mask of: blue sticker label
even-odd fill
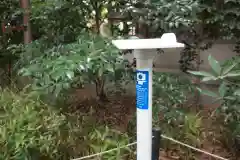
[[[137,75],[136,80],[137,78],[136,85],[136,94],[137,108],[147,110],[149,107],[148,101],[149,91],[149,72],[147,71],[141,71],[137,70],[136,73],[137,71],[136,77]]]

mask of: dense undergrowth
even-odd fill
[[[50,159],[68,159],[74,157],[79,157],[125,145],[135,140],[136,125],[136,121],[135,117],[130,121],[126,132],[121,132],[115,129],[109,124],[100,123],[97,117],[93,116],[92,111],[86,112],[81,112],[81,108],[78,112],[69,112],[66,102],[64,103],[67,98],[67,93],[63,92],[61,97],[58,97],[56,102],[51,105],[41,97],[43,94],[31,89],[27,91],[20,91],[16,92],[9,89],[2,89],[0,99],[1,114],[0,125],[0,147],[1,155],[0,159]],[[194,87],[188,79],[174,75],[168,74],[161,74],[155,73],[153,80],[154,84],[153,123],[154,127],[161,127],[163,133],[167,135],[197,147],[201,147],[206,137],[204,130],[203,119],[201,112],[197,113],[188,107],[184,106],[188,99],[188,93],[192,92]],[[239,133],[237,101],[239,90],[233,87],[238,84],[234,80],[239,75],[237,67],[239,62],[235,60],[232,64],[219,65],[222,75],[218,75],[215,72],[220,70],[215,68],[214,73],[198,72],[192,72],[192,74],[204,76],[203,80],[217,80],[222,77],[224,81],[219,89],[219,93],[215,93],[210,91],[204,91],[200,89],[201,93],[214,97],[219,100],[223,100],[222,106],[216,110],[217,111],[213,118],[217,125],[215,125],[216,130],[225,134],[216,134],[216,138],[230,149],[232,153],[237,153],[238,137]],[[191,158],[197,158],[195,153],[172,143],[164,140],[162,146],[167,152],[172,151],[180,157]],[[100,156],[99,159],[134,159],[134,148],[125,148]],[[107,113],[111,108],[103,108],[105,103],[98,98],[95,102],[99,102],[99,109],[95,108],[96,111],[104,109]],[[210,56],[210,64],[215,63],[214,67],[219,63]],[[120,87],[127,92],[127,86],[123,85],[117,85],[116,88]],[[90,109],[91,106],[84,106]],[[114,96],[114,92],[110,93]]]
[[[220,62],[210,55],[208,59],[210,65],[213,71],[209,72],[190,72],[193,74],[202,77],[203,82],[213,81],[217,81],[219,84],[218,92],[214,92],[210,90],[203,90],[200,88],[197,89],[203,94],[214,98],[213,104],[220,101],[220,106],[215,109],[212,113],[212,117],[216,126],[215,128],[220,135],[216,133],[215,138],[219,140],[224,147],[231,151],[235,158],[239,157],[239,151],[240,145],[239,141],[240,129],[239,121],[240,123],[239,110],[239,99],[240,93],[239,86],[240,88],[239,79],[240,74],[239,65],[240,61],[238,56],[234,57],[231,59],[224,62]]]
[[[43,96],[43,92],[39,92],[32,88],[16,92],[9,89],[2,89],[0,98],[1,114],[0,143],[1,159],[50,159],[68,159],[74,157],[78,157],[118,147],[123,146],[136,140],[136,120],[134,114],[131,121],[128,122],[128,128],[124,133],[117,130],[109,123],[103,123],[99,121],[98,116],[92,114],[93,110],[89,109],[89,112],[82,112],[81,109],[76,112],[70,112],[66,99],[68,99],[68,92],[62,92],[54,99],[56,103],[49,103],[46,99],[50,94]],[[172,74],[154,73],[153,82],[154,87],[153,102],[153,126],[161,128],[164,134],[180,140],[188,144],[201,148],[206,137],[206,131],[204,131],[203,118],[204,114],[195,112],[192,109],[185,105],[188,99],[188,95],[193,91],[194,87],[188,78],[180,77]],[[221,65],[210,55],[209,62],[213,68],[214,73],[198,72],[191,72],[193,75],[204,76],[203,81],[223,79],[223,82],[219,89],[219,93],[215,93],[211,91],[198,90],[203,94],[214,97],[218,100],[223,100],[222,106],[218,108],[216,114],[210,118],[215,123],[216,133],[220,131],[222,134],[216,134],[215,138],[223,144],[233,153],[237,155],[239,128],[239,121],[237,105],[238,103],[239,89],[234,87],[238,86],[236,79],[239,75],[237,67],[239,63],[238,60]],[[168,141],[163,140],[162,147],[171,156],[175,155],[189,159],[196,158],[196,153]],[[135,147],[132,148],[126,147],[101,156],[100,159],[134,159],[134,153]],[[104,101],[97,99],[93,101],[98,104],[98,108],[94,108],[97,113],[99,109],[104,112],[111,112],[111,108],[101,107],[112,100]],[[108,91],[110,86],[112,91],[121,88],[126,92],[121,95],[128,94],[128,86],[117,82],[118,86],[108,85],[103,90]],[[87,104],[83,107],[92,108],[91,104]],[[129,78],[134,72],[127,72]],[[115,91],[110,93],[112,96],[116,95]],[[104,78],[109,76],[109,74],[104,74]],[[127,79],[132,84],[133,80]]]
[[[64,102],[68,97],[69,90],[83,88],[87,85],[94,84],[96,89],[95,92],[96,97],[93,102],[98,104],[99,108],[95,108],[96,112],[103,109],[105,113],[110,112],[114,105],[109,108],[104,107],[107,103],[111,102],[110,95],[115,97],[129,94],[129,85],[134,84],[134,69],[130,66],[129,62],[125,61],[116,48],[106,39],[94,34],[86,33],[81,36],[77,42],[56,46],[50,49],[37,48],[37,43],[32,43],[21,48],[22,52],[21,65],[18,76],[23,76],[31,80],[28,86],[27,92],[14,92],[3,88],[1,95],[1,107],[2,112],[1,123],[1,151],[4,159],[20,159],[23,157],[27,159],[47,158],[50,159],[67,159],[106,150],[126,144],[133,141],[136,134],[136,118],[132,119],[128,125],[128,130],[123,133],[112,129],[115,127],[107,123],[99,123],[98,115],[93,116],[91,112],[85,113],[81,111],[74,113],[70,112],[68,104]],[[204,144],[203,118],[200,109],[198,113],[186,105],[189,99],[189,95],[193,92],[195,87],[188,77],[159,73],[154,73],[153,80],[153,124],[157,127],[161,127],[163,133],[187,143],[200,148]],[[219,94],[200,90],[204,94],[212,96],[225,101],[220,109],[221,113],[214,117],[226,121],[219,121],[220,130],[227,134],[228,138],[218,139],[229,148],[237,145],[239,131],[237,106],[238,102],[239,90],[235,91],[238,86],[236,77],[239,76],[238,67],[239,61],[235,60],[222,66],[214,58],[210,56],[209,61],[213,69],[214,74],[203,72],[191,72],[198,76],[205,76],[202,81],[215,80],[223,80],[224,82],[219,89]],[[195,153],[172,143],[168,141],[164,141],[162,148],[173,151],[177,154],[188,159],[197,157]],[[121,159],[124,157],[129,159],[134,157],[134,148],[126,148],[101,156],[102,159]],[[91,104],[80,104],[87,108],[92,108]],[[22,63],[27,58],[29,63]],[[33,51],[30,47],[36,47]],[[113,92],[108,93],[109,89]],[[33,53],[40,53],[35,55]]]
[[[20,10],[19,0],[0,0],[0,16],[6,31],[0,33],[0,85],[4,88],[0,92],[0,160],[58,160],[68,160],[74,157],[79,157],[114,148],[132,142],[136,139],[136,112],[124,113],[124,109],[136,106],[133,102],[120,107],[126,100],[121,98],[126,96],[135,102],[135,95],[131,95],[134,82],[134,64],[125,61],[121,55],[125,54],[113,46],[110,40],[114,37],[128,37],[135,24],[136,34],[142,37],[161,37],[164,32],[176,32],[178,36],[188,46],[181,52],[180,69],[186,73],[189,70],[198,70],[201,64],[200,52],[210,48],[218,38],[237,39],[235,52],[239,53],[239,16],[239,1],[235,0],[222,1],[210,0],[206,1],[198,0],[163,0],[153,1],[149,4],[141,0],[131,3],[127,0],[88,0],[84,1],[74,0],[31,0],[31,14],[30,18],[32,42],[28,44],[22,44],[23,32],[11,31],[11,27],[22,27],[22,10]],[[191,72],[197,76],[201,76],[203,81],[221,81],[218,93],[198,89],[203,94],[213,97],[221,102],[221,106],[211,111],[212,116],[207,115],[205,111],[187,103],[193,94],[195,87],[188,78],[167,73],[154,73],[153,82],[153,125],[162,129],[163,133],[191,145],[201,148],[206,140],[208,134],[212,134],[218,146],[228,149],[235,157],[239,157],[240,139],[239,92],[239,57],[225,62],[218,62],[210,55],[209,62],[214,72],[209,73],[203,72]],[[201,159],[193,152],[163,139],[162,148],[176,159]],[[70,92],[84,88],[92,83],[95,87],[95,96],[88,98],[89,104],[76,99],[74,105],[66,102],[70,99]],[[123,159],[131,160],[135,158],[135,148],[126,147],[100,156],[96,159],[110,160]],[[120,132],[117,125],[100,121],[100,119],[107,119],[111,122],[115,117],[116,112],[122,112],[128,129]],[[120,17],[126,13],[122,20],[132,21],[112,25],[111,29],[102,25],[110,16],[110,12],[120,12]],[[207,122],[211,125],[210,132],[206,126]],[[13,84],[17,86],[17,92],[12,89]],[[142,35],[145,31],[145,25],[148,29],[146,35]],[[122,103],[113,102],[114,97]],[[119,20],[119,15],[110,18]],[[83,93],[78,97],[85,97],[87,93]],[[115,111],[117,104],[120,109]],[[30,86],[25,92],[25,86]]]
[[[75,157],[89,154],[114,148],[129,143],[129,139],[127,135],[111,129],[103,125],[97,125],[95,119],[89,115],[73,115],[65,114],[53,107],[48,105],[41,101],[39,97],[28,92],[24,92],[16,93],[7,89],[3,90],[1,90],[0,103],[1,116],[0,121],[0,159],[5,160],[9,159],[20,160],[24,159],[33,160],[50,159],[48,160],[65,159],[69,159]],[[121,151],[113,152],[103,156],[104,159],[115,159],[129,152],[129,148],[123,148]]]
[[[91,111],[87,113],[75,112],[69,112],[64,103],[66,99],[62,97],[54,105],[50,105],[42,99],[42,92],[31,91],[23,91],[17,92],[7,89],[2,89],[0,102],[1,106],[1,141],[1,159],[35,159],[68,159],[72,157],[78,157],[126,145],[127,144],[136,140],[135,133],[136,132],[135,117],[128,125],[128,131],[123,133],[112,128],[108,128],[108,124],[99,123],[96,117],[91,114]],[[161,126],[165,133],[174,137],[184,139],[188,141],[190,140],[197,145],[198,141],[200,120],[194,114],[184,115],[182,110],[178,110],[176,106],[172,108],[172,102],[175,98],[175,104],[180,104],[186,101],[186,97],[183,92],[189,91],[189,85],[186,80],[176,77],[178,76],[160,75],[156,74],[154,77],[155,86],[159,83],[166,83],[155,89],[154,95],[155,99],[154,110],[154,126]],[[125,147],[125,148],[100,156],[101,159],[134,159],[134,153],[135,147],[131,148]],[[181,126],[183,134],[175,134],[175,128]],[[166,89],[174,95],[166,94]],[[159,113],[165,113],[163,118]],[[163,146],[169,148],[170,144]],[[176,84],[182,82],[181,86]],[[166,96],[159,96],[164,93]],[[165,106],[162,102],[166,102]]]

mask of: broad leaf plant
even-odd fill
[[[38,56],[30,61],[31,62],[21,69],[19,73],[24,76],[32,77],[33,82],[32,86],[34,90],[43,91],[46,93],[53,93],[57,96],[62,90],[70,88],[72,84],[77,82],[84,86],[84,84],[94,83],[96,86],[96,91],[97,95],[101,100],[106,98],[105,90],[104,92],[106,82],[115,82],[123,79],[123,77],[129,75],[125,66],[127,62],[119,55],[119,51],[107,40],[99,36],[94,34],[82,33],[77,42],[69,44],[57,46],[45,51],[42,55]]]

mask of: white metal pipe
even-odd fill
[[[137,160],[151,160],[152,154],[152,72],[153,60],[156,53],[156,51],[152,50],[134,50],[134,55],[136,59],[137,65],[137,80],[136,84],[137,104]],[[139,79],[138,75],[144,76],[143,80],[141,81],[142,76]],[[144,85],[144,84],[144,83],[148,85]]]

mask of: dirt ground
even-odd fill
[[[94,95],[85,90],[85,91],[81,90],[77,90],[74,94],[74,102],[71,106],[72,112],[79,111],[88,113],[92,110],[94,110],[93,116],[97,118],[97,121],[103,124],[107,124],[111,127],[117,129],[122,132],[126,132],[128,127],[129,122],[134,116],[136,111],[135,102],[135,96],[125,96],[121,95],[109,96],[109,101],[105,102],[100,102],[96,100]],[[203,106],[201,115],[203,118],[203,122],[204,126],[203,131],[205,139],[203,143],[202,149],[206,151],[223,157],[231,159],[228,152],[224,149],[221,146],[216,140],[213,136],[212,124],[212,120],[210,114],[218,106],[210,105]],[[167,157],[165,152],[161,150],[161,160],[180,160],[179,156]],[[196,159],[203,160],[213,160],[216,159],[204,154],[196,154]]]

